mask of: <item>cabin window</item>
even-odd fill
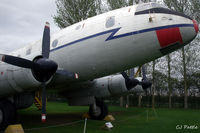
[[[110,16],[112,17],[108,17],[106,20],[106,25],[105,23],[106,28],[109,28],[115,25],[115,16]]]
[[[77,25],[75,29],[78,30],[81,28],[81,25],[78,25],[78,27]]]
[[[30,48],[26,50],[26,55],[30,55],[31,53],[31,48]]]
[[[58,40],[57,39],[53,41],[52,46],[52,47],[56,47],[58,43]]]

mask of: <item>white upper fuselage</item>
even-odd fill
[[[192,40],[196,35],[192,20],[181,16],[171,14],[159,13],[152,13],[135,15],[138,5],[127,7],[105,13],[80,22],[68,27],[55,34],[51,35],[51,46],[50,59],[55,61],[58,65],[58,67],[69,71],[78,73],[80,81],[84,81],[105,76],[143,64],[173,51],[174,49],[162,52],[162,49],[168,48],[161,45],[158,35],[164,29],[168,29],[179,28],[182,39],[182,42],[172,42],[183,46]],[[1,63],[0,66],[3,73],[0,77],[1,82],[7,80],[6,82],[0,84],[0,93],[4,88],[8,88],[7,95],[13,88],[17,93],[31,88],[36,88],[41,84],[32,77],[31,70],[17,67],[3,63]],[[32,60],[36,57],[41,55],[41,40],[24,47],[9,54],[18,56]],[[13,79],[15,83],[10,83],[9,79]],[[7,72],[10,73],[10,77],[5,75]],[[151,17],[152,21],[149,21]]]

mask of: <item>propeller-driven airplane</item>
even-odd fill
[[[142,85],[144,89],[150,86],[150,83],[146,81],[140,81],[128,76],[123,71],[146,63],[161,57],[182,47],[189,43],[195,38],[199,31],[197,22],[193,19],[181,13],[176,12],[165,7],[157,3],[145,3],[115,10],[93,17],[70,26],[57,33],[50,36],[50,32],[49,23],[46,23],[43,35],[43,39],[8,54],[0,54],[0,123],[1,129],[11,123],[15,119],[16,109],[27,108],[33,104],[34,92],[43,87],[42,98],[42,121],[46,121],[46,88],[57,90],[59,94],[65,96],[68,100],[69,105],[90,105],[89,112],[92,119],[103,119],[108,113],[107,107],[100,98],[115,95],[120,95],[127,92],[138,85]],[[119,72],[122,74],[110,75]]]

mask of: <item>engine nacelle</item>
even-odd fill
[[[15,95],[13,99],[16,109],[24,109],[29,107],[33,104],[34,100],[34,95],[35,97],[34,93],[20,93],[22,94]]]
[[[139,85],[138,85],[130,90],[127,89],[124,77],[120,74],[116,74],[118,75],[113,75],[100,78],[90,81],[74,84],[68,87],[68,89],[72,91],[65,93],[65,91],[61,91],[60,94],[61,95],[67,98],[70,105],[87,105],[91,104],[87,101],[90,100],[92,96],[99,98],[112,96],[115,95],[122,95],[131,92],[138,92],[143,91],[141,86]]]
[[[111,95],[120,95],[120,94],[128,92],[128,90],[125,83],[125,80],[121,74],[117,74],[119,75],[113,75],[101,78],[95,80],[95,96],[98,97],[107,97]]]
[[[1,65],[2,67],[1,72],[2,70],[2,74],[0,76],[0,97],[5,97],[16,93],[20,93],[28,91],[33,91],[33,90],[41,85],[41,83],[36,80],[33,76],[31,70],[23,68],[17,68],[14,66],[10,66],[3,64],[5,65]]]

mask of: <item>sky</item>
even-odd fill
[[[50,22],[51,30],[51,34],[57,32],[55,31],[59,31],[59,29],[54,22],[52,16],[56,15],[56,7],[55,0],[1,0],[0,5],[0,53],[7,53],[24,46],[30,43],[38,40],[42,38],[43,30],[46,21]]]
[[[56,6],[55,1],[57,0],[1,0],[0,5],[0,53],[7,53],[24,46],[28,44],[38,40],[42,38],[43,30],[44,25],[46,21],[50,22],[51,26],[51,34],[57,32],[55,31],[59,31],[59,29],[56,25],[53,20],[53,15],[56,15]]]

